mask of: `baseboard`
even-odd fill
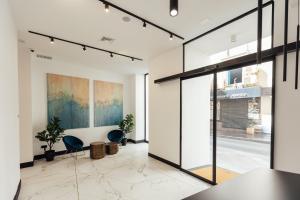
[[[175,168],[180,169],[180,165],[174,163],[165,159],[150,153],[148,153],[148,157],[149,156],[164,163],[169,165]]]
[[[57,151],[55,152],[55,156],[60,156],[61,155],[68,154],[70,153],[66,150],[61,150],[63,151]],[[36,155],[34,156],[34,160],[39,160],[45,158],[45,155],[43,154],[39,154],[41,155]],[[89,150],[90,148],[90,146],[87,146],[83,147],[83,150]]]
[[[127,141],[131,143],[137,144],[142,143],[149,143],[147,141],[143,140],[138,140],[128,139]]]
[[[34,166],[34,161],[29,161],[31,162],[20,163],[20,169]]]
[[[13,199],[14,200],[18,200],[21,188],[21,180],[20,180],[18,185],[16,193]]]

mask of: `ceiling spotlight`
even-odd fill
[[[86,46],[83,46],[83,51],[86,51]]]
[[[131,57],[132,61],[133,61],[136,59],[132,58]]]
[[[108,13],[109,11],[109,5],[107,4],[105,4],[105,12]]]
[[[110,57],[113,58],[113,53],[110,53]]]
[[[173,17],[177,16],[178,12],[178,0],[170,0],[170,15]]]
[[[169,39],[172,40],[173,40],[173,34],[170,34],[170,35]]]
[[[53,44],[54,44],[54,38],[52,36],[50,39],[50,43]]]
[[[143,24],[143,28],[146,29],[147,24],[146,23],[144,20]]]

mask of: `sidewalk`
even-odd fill
[[[253,135],[249,134],[246,133],[246,131],[238,129],[231,129],[227,128],[229,129],[225,129],[219,130],[217,132],[217,137],[234,139],[248,141],[256,142],[260,143],[264,143],[269,144],[271,140],[271,134],[269,133],[257,133]]]

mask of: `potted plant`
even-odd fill
[[[64,130],[61,126],[60,128],[60,119],[56,117],[53,117],[47,126],[46,130],[41,131],[43,132],[38,132],[36,136],[34,137],[36,138],[40,141],[45,142],[47,143],[47,147],[46,145],[43,145],[42,148],[44,148],[45,157],[47,161],[51,161],[54,160],[55,154],[55,150],[53,150],[53,145],[61,140],[64,134],[63,135]],[[48,150],[47,149],[48,146]]]
[[[124,135],[122,141],[121,141],[123,146],[126,146],[127,142],[126,134],[127,136],[127,134],[132,132],[134,128],[135,124],[134,126],[134,116],[131,114],[127,114],[129,115],[126,115],[125,119],[122,120],[119,125],[120,130],[122,130]]]
[[[256,126],[255,120],[251,119],[250,119],[248,123],[248,128],[247,126],[246,132],[247,134],[254,135],[255,133],[255,124]]]

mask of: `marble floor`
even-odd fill
[[[67,155],[56,157],[55,161],[51,162],[42,161],[36,161],[34,167],[22,169],[21,172],[22,186],[19,200],[142,200],[179,200],[210,187],[209,185],[157,160],[148,157],[148,144],[129,144],[125,147],[122,146],[118,154],[111,156],[107,156],[103,159],[99,160],[90,160],[88,150],[85,155],[79,156],[77,160]]]

